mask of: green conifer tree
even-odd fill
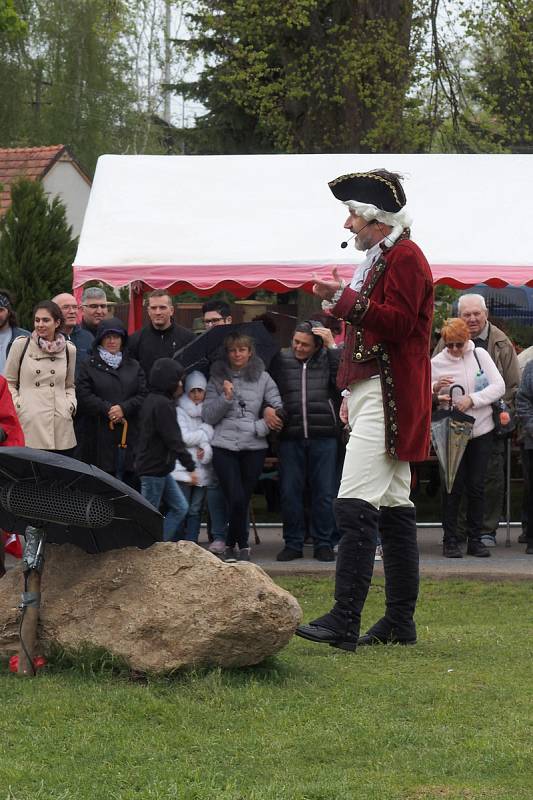
[[[72,266],[78,242],[72,236],[72,228],[67,225],[65,206],[57,197],[49,201],[40,182],[20,179],[11,186],[11,206],[0,223],[0,284],[12,292],[16,299],[16,310],[20,325],[33,330],[32,311],[35,303],[70,289],[72,285]]]

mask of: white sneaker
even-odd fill
[[[375,555],[375,561],[382,561],[383,559],[383,554],[382,545],[377,545]]]
[[[495,534],[487,534],[480,537],[480,541],[487,547],[492,548],[496,547],[496,538]]]
[[[214,539],[210,544],[208,548],[209,552],[210,552],[216,555],[220,555],[224,554],[225,548],[225,541],[221,539]]]

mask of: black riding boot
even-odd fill
[[[365,645],[383,643],[416,644],[416,627],[413,618],[419,590],[419,560],[416,524],[416,512],[414,507],[381,507],[379,525],[382,545],[385,580],[386,611],[384,616],[359,639],[358,645]]]
[[[363,500],[346,498],[335,500],[335,515],[340,537],[336,566],[335,598],[336,603],[330,612],[306,625],[300,625],[295,634],[318,643],[326,643],[339,648],[352,651],[356,649],[359,633],[361,613],[366,599],[372,576],[377,539],[379,513],[375,507]]]

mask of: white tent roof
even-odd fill
[[[533,282],[533,231],[531,207],[532,157],[525,155],[387,155],[349,154],[339,155],[178,156],[103,156],[99,159],[74,265],[74,286],[96,278],[117,287],[137,280],[155,288],[173,286],[173,290],[193,286],[205,291],[241,286],[240,295],[259,285],[280,290],[309,284],[313,270],[330,272],[331,266],[339,266],[346,275],[363,256],[350,246],[342,251],[339,243],[347,237],[342,227],[348,211],[330,193],[327,182],[341,174],[382,167],[403,173],[408,208],[413,217],[412,236],[426,254],[437,282],[449,277],[456,286],[491,280],[496,284]]]

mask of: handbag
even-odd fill
[[[492,404],[492,413],[494,425],[494,435],[498,438],[503,438],[512,433],[516,427],[516,417],[506,402],[502,398]],[[479,368],[479,374],[483,374],[483,370],[476,352],[475,347],[473,353]]]

